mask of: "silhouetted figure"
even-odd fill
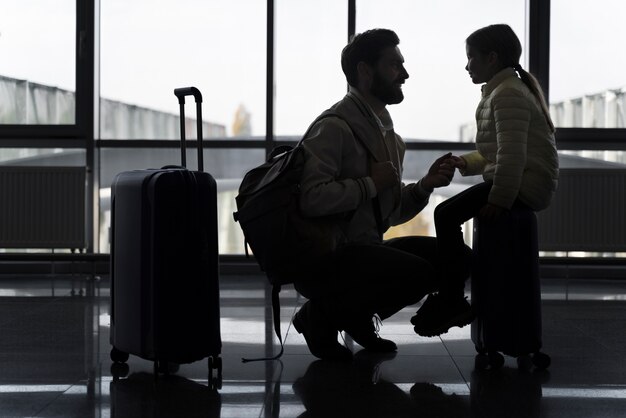
[[[436,258],[437,245],[434,237],[403,237],[384,241],[382,235],[389,227],[409,221],[425,207],[434,188],[448,185],[455,173],[448,153],[436,160],[418,183],[404,184],[401,180],[406,146],[401,137],[395,133],[387,105],[400,103],[403,99],[402,84],[410,77],[404,66],[404,59],[398,47],[399,39],[392,30],[374,29],[356,35],[342,51],[341,64],[349,85],[349,93],[330,108],[339,116],[326,117],[313,123],[303,143],[306,159],[302,176],[300,201],[302,213],[312,217],[332,217],[336,219],[335,232],[341,245],[329,256],[315,261],[315,267],[294,273],[296,290],[309,299],[295,316],[294,325],[297,331],[303,333],[311,353],[322,359],[347,360],[352,352],[337,342],[338,331],[343,330],[368,351],[391,352],[398,349],[393,341],[380,338],[373,320],[375,315],[384,320],[408,305],[414,304],[438,287],[433,264]]]
[[[435,210],[435,228],[441,257],[442,289],[438,294],[429,296],[418,313],[411,320],[418,335],[433,336],[447,332],[451,326],[463,326],[472,322],[474,313],[464,296],[465,281],[468,277],[468,256],[461,229],[462,224],[475,217],[485,220],[495,219],[513,207],[526,207],[536,211],[547,207],[556,189],[558,174],[558,158],[554,136],[554,128],[538,80],[520,66],[521,43],[509,25],[499,24],[481,28],[470,35],[466,41],[467,64],[466,68],[474,84],[482,84],[482,96],[476,112],[477,125],[476,150],[464,155],[450,157],[463,176],[482,175],[485,182],[476,185],[439,204]],[[503,279],[507,276],[503,270]]]

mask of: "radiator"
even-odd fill
[[[46,167],[24,166],[2,166],[0,170],[0,248],[50,248],[81,249],[86,248],[85,227],[85,203],[86,173],[84,167]]]
[[[573,168],[560,170],[558,189],[549,208],[538,213],[539,250],[544,251],[579,251],[602,252],[622,252],[626,250],[626,169],[588,168]]]

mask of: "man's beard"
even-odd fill
[[[403,101],[404,96],[402,91],[400,87],[393,82],[390,82],[382,78],[378,72],[374,72],[374,76],[370,91],[373,96],[380,100],[384,103],[388,105],[397,104]]]

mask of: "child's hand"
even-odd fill
[[[457,156],[450,156],[450,159],[453,163],[454,167],[462,170],[466,168],[467,164],[465,160],[461,157]]]
[[[507,210],[504,208],[488,203],[482,207],[479,212],[479,215],[482,219],[492,221],[503,215]]]

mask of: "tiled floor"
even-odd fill
[[[181,366],[176,375],[153,377],[153,364],[132,355],[121,376],[112,378],[109,339],[109,280],[17,277],[0,277],[0,417],[258,417],[585,417],[626,417],[626,281],[544,280],[543,295],[544,351],[552,357],[552,364],[547,371],[520,372],[514,359],[508,357],[502,370],[474,371],[475,349],[469,337],[470,328],[456,329],[440,338],[422,338],[415,335],[408,321],[418,306],[409,307],[384,323],[380,334],[399,343],[396,356],[380,357],[361,351],[358,345],[345,341],[357,355],[351,364],[336,364],[319,361],[309,354],[303,338],[290,327],[290,318],[301,301],[289,286],[281,292],[283,333],[287,333],[284,357],[279,361],[242,363],[241,358],[265,356],[275,345],[268,306],[269,293],[261,277],[222,276],[221,291],[223,382],[219,391],[209,390],[207,360]]]

